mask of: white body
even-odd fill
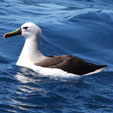
[[[41,36],[41,32],[40,28],[36,25],[30,22],[26,23],[21,26],[22,33],[22,36],[26,37],[25,38],[25,43],[21,53],[17,62],[16,65],[26,67],[31,69],[43,75],[50,75],[54,76],[67,77],[72,77],[79,76],[74,74],[68,73],[60,69],[52,68],[47,68],[39,66],[36,66],[35,63],[37,63],[41,61],[42,61],[47,58],[47,57],[42,54],[40,50],[39,44]],[[94,73],[100,72],[105,69],[103,68],[101,69],[99,69],[93,72],[92,72],[84,75],[96,74]],[[27,30],[23,28],[26,27],[27,27]]]

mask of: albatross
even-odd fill
[[[54,56],[47,56],[43,55],[43,54],[40,49],[39,45],[41,37],[41,29],[35,24],[31,22],[24,23],[21,27],[14,31],[7,33],[5,33],[3,37],[6,38],[13,36],[20,35],[22,35],[25,39],[25,43],[21,53],[16,64],[16,65],[25,67],[33,69],[35,71],[37,71],[42,74],[46,74],[50,75],[55,73],[56,72],[58,74],[62,73],[63,72],[65,74],[69,73],[73,75],[80,75],[80,76],[84,75],[88,75],[97,73],[103,71],[106,67],[106,65],[98,65],[91,63],[85,61],[77,57],[68,55]],[[59,71],[60,73],[58,73]]]

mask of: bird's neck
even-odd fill
[[[21,66],[25,66],[25,67],[31,64],[31,65],[36,63],[40,62],[46,58],[41,52],[40,49],[39,45],[40,41],[40,38],[36,39],[35,37],[33,38],[34,37],[30,38],[31,37],[25,39],[25,43],[21,53],[17,62],[17,65]]]

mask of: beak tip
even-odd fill
[[[5,33],[3,36],[4,40],[6,37]]]

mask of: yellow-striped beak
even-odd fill
[[[3,38],[7,38],[12,36],[21,35],[21,28],[18,28],[17,30],[7,33],[6,32],[3,36]]]

